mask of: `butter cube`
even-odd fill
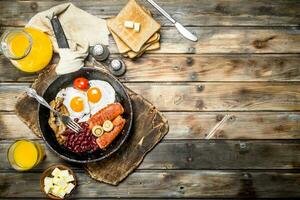
[[[58,185],[61,179],[58,177],[54,177],[53,180],[53,184],[54,184]]]
[[[66,193],[63,189],[60,189],[55,195],[63,199]]]
[[[51,175],[55,176],[53,177],[59,176],[59,175],[61,172],[61,170],[57,168],[56,168],[52,171]]]
[[[53,178],[47,177],[45,177],[44,182],[44,189],[47,194],[48,194],[51,189],[53,186]]]
[[[68,177],[69,175],[69,171],[67,170],[61,170],[60,175],[59,173],[59,177]]]
[[[51,191],[52,194],[56,196],[57,196],[57,194],[61,188],[57,185],[54,185]]]
[[[132,28],[130,29],[134,28],[134,23],[131,21],[126,21],[125,20],[124,25],[126,28]]]
[[[75,186],[73,183],[68,183],[67,187],[64,189],[67,194],[68,194],[72,191]]]
[[[68,183],[66,181],[62,179],[60,179],[57,185],[63,189],[66,188]]]
[[[63,179],[67,182],[71,182],[75,180],[74,179],[73,175],[70,175],[66,177]]]
[[[44,185],[44,190],[46,194],[47,192],[47,195],[50,191],[52,187],[53,186],[48,185]]]
[[[134,30],[137,32],[141,31],[140,30],[140,23],[134,23]]]
[[[45,185],[53,185],[53,178],[49,177],[45,177],[44,182]]]

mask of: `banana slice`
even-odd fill
[[[100,126],[94,126],[92,130],[92,134],[97,137],[100,137],[104,132],[103,128]]]
[[[107,132],[110,132],[113,128],[113,123],[111,121],[107,120],[103,123],[103,130]]]

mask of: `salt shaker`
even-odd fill
[[[111,60],[109,64],[109,69],[113,75],[117,76],[121,76],[122,75],[126,72],[126,68],[125,64],[121,59],[115,58]]]
[[[96,44],[95,46],[90,47],[89,52],[96,60],[100,62],[105,63],[105,65],[112,74],[116,76],[120,76],[124,74],[126,72],[126,68],[125,64],[121,59],[115,58],[110,58],[108,59],[110,53],[109,52],[108,48],[105,46],[100,44]]]
[[[107,47],[103,45],[99,44],[95,44],[97,45],[90,47],[89,51],[92,56],[98,61],[102,61],[106,60],[109,56],[110,53]]]

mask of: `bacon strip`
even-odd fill
[[[112,142],[118,135],[122,130],[125,124],[126,120],[120,116],[117,116],[112,122],[114,126],[113,130],[109,132],[107,132],[102,135],[98,138],[97,137],[96,141],[98,145],[101,149],[105,149],[108,145],[112,143]]]
[[[91,129],[97,125],[103,125],[104,121],[108,120],[112,121],[114,119],[118,116],[122,114],[123,114],[124,110],[123,106],[119,103],[114,103],[107,106],[96,113],[88,120],[90,130]]]

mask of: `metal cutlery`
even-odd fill
[[[57,42],[59,48],[69,48],[69,45],[63,29],[59,20],[57,16],[53,16],[53,17],[50,21],[56,38]]]
[[[196,42],[198,40],[196,36],[185,28],[185,27],[178,22],[173,18],[162,8],[154,1],[152,0],[146,0],[154,7],[170,21],[174,24],[178,31],[186,38],[192,41]]]
[[[82,129],[81,126],[68,116],[63,115],[52,108],[43,97],[39,96],[35,90],[31,88],[26,88],[26,91],[27,95],[31,97],[36,99],[39,103],[43,105],[49,109],[57,115],[66,126],[76,133],[77,133]]]

